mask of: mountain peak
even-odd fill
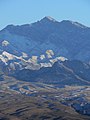
[[[42,19],[40,20],[43,21],[47,21],[52,22],[56,22],[56,20],[50,16],[46,16]]]

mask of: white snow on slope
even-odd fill
[[[2,42],[2,46],[8,46],[9,44],[9,42],[7,40],[3,40]]]

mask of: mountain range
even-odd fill
[[[63,56],[71,60],[74,59],[80,60],[83,61],[89,61],[90,59],[90,28],[83,25],[77,22],[70,21],[68,20],[64,20],[60,22],[59,22],[48,16],[47,16],[42,19],[41,20],[31,24],[17,25],[9,25],[0,31],[0,52],[5,51],[11,54],[13,54],[17,56],[22,56],[25,58],[36,56],[35,58],[37,59],[39,55],[40,57],[41,55],[41,59],[44,59],[44,55],[42,55],[47,53],[47,50],[51,50],[55,53],[49,53],[52,54],[54,58],[59,56]],[[48,57],[51,57],[49,54]]]
[[[8,75],[13,75],[18,79],[20,79],[26,81],[38,81],[46,83],[53,83],[65,85],[65,84],[71,84],[78,83],[77,80],[80,81],[80,84],[89,84],[89,80],[90,76],[89,75],[90,71],[90,67],[89,63],[90,57],[89,52],[90,54],[90,28],[83,25],[77,22],[66,20],[59,22],[49,16],[47,16],[42,19],[41,20],[31,24],[17,25],[18,26],[13,25],[9,25],[0,31],[0,66],[3,72]],[[42,77],[45,76],[47,77]],[[69,83],[68,82],[69,79]]]
[[[0,31],[0,120],[59,120],[90,120],[90,28],[79,23],[68,20],[64,20],[60,22],[56,20],[49,16],[47,16],[40,20],[32,24],[16,25],[9,25]]]

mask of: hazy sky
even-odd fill
[[[90,26],[90,0],[0,0],[0,29],[4,28],[6,25],[11,24],[20,24],[31,23],[41,19],[45,16],[50,16],[59,21],[69,19],[67,20],[77,21],[84,24],[88,26]]]

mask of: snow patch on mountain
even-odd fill
[[[50,16],[46,16],[44,19],[46,18],[47,19],[51,21],[56,22],[56,20]]]
[[[6,30],[0,33],[0,38],[1,42],[2,40],[7,38],[7,40],[5,40],[2,42],[3,46],[9,45],[9,47],[7,47],[7,50],[8,52],[14,54],[19,55],[23,54],[20,52],[27,53],[30,55],[30,54],[33,49],[33,48],[37,46],[37,43],[32,40],[29,38],[29,39],[25,37],[13,34],[9,33],[10,32]],[[4,50],[5,49],[6,51],[6,48],[0,48]]]
[[[5,41],[2,41],[2,46],[8,46],[10,44],[7,40],[3,40]]]
[[[8,51],[3,51],[0,55],[0,64],[4,65],[2,67],[6,68],[6,71],[8,68],[8,73],[10,74],[15,71],[17,70],[26,69],[38,70],[39,69],[42,67],[52,67],[53,64],[59,60],[60,61],[64,61],[68,59],[64,57],[57,57],[55,58],[51,57],[55,55],[54,54],[53,50],[46,50],[45,54],[41,54],[40,56],[33,56],[29,57],[28,54],[22,52],[22,56],[17,56],[13,54],[6,52]],[[46,56],[48,55],[49,57]]]

